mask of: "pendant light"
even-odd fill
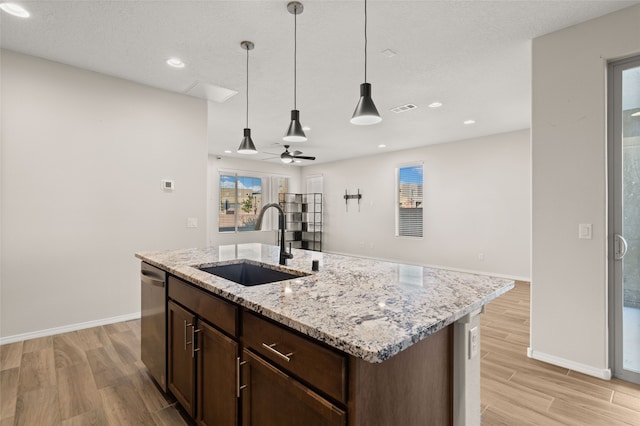
[[[249,98],[249,50],[254,49],[254,43],[247,41],[242,41],[241,44],[242,48],[246,50],[246,69],[247,67],[246,78],[246,126],[244,129],[244,136],[238,149],[237,152],[241,154],[255,154],[258,152],[252,140],[251,135],[251,130],[248,124]]]
[[[299,112],[297,109],[297,95],[296,91],[297,81],[297,15],[303,13],[303,6],[300,2],[294,1],[287,4],[287,10],[294,15],[294,108],[291,112],[291,122],[285,135],[282,139],[287,142],[303,142],[308,140],[303,130],[299,120]]]
[[[367,0],[364,0],[364,15],[365,19],[364,32],[365,45],[364,54],[364,82],[360,86],[360,98],[350,121],[352,124],[361,125],[366,125],[375,124],[381,122],[382,120],[375,105],[371,96],[371,84],[367,82]]]

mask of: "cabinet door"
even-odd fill
[[[202,321],[198,321],[198,350],[197,354],[198,364],[198,385],[197,422],[201,425],[231,426],[237,424],[238,413],[237,404],[237,376],[238,344],[217,330]]]
[[[242,356],[246,363],[242,368],[243,383],[247,386],[242,392],[242,422],[244,426],[337,426],[346,424],[346,413],[299,382],[245,349]]]
[[[195,324],[195,316],[190,312],[169,300],[168,307],[168,388],[189,415],[194,416],[195,401],[194,396],[195,391],[194,372],[195,360],[192,353],[192,336],[193,338],[192,328]]]

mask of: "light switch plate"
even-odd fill
[[[579,224],[579,239],[592,239],[592,224]]]

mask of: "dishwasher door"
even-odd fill
[[[166,327],[166,293],[167,285],[166,272],[142,261],[141,266],[141,359],[154,379],[164,392],[167,392],[166,375],[167,368]]]

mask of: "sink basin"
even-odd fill
[[[243,262],[236,263],[197,268],[203,271],[229,280],[245,286],[252,286],[303,277],[309,275],[304,273],[291,273],[277,270],[265,265]]]

